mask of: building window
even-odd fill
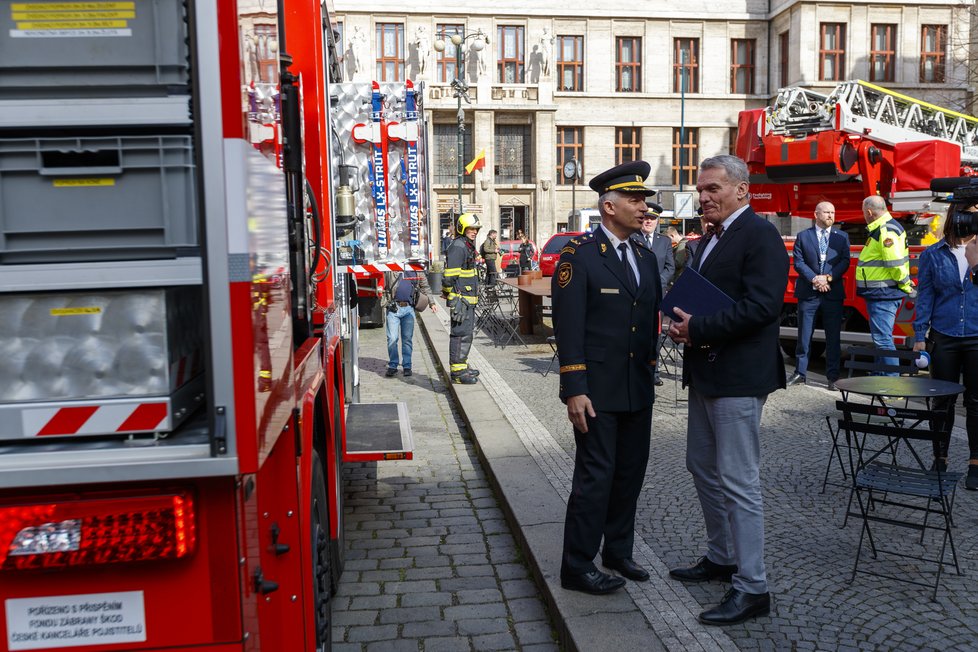
[[[524,83],[525,69],[525,57],[524,26],[498,26],[497,31],[497,75],[500,83]]]
[[[557,127],[557,158],[556,178],[559,185],[572,185],[575,180],[566,178],[563,173],[563,165],[575,158],[579,163],[583,161],[583,127]]]
[[[674,73],[673,92],[679,93],[683,91],[695,93],[699,92],[698,83],[698,73],[699,39],[693,38],[675,38],[674,43],[674,61],[673,65]],[[685,77],[685,87],[682,85]]]
[[[635,37],[619,37],[615,40],[617,45],[616,64],[616,91],[621,92],[641,92],[641,38]]]
[[[253,28],[255,41],[255,59],[257,63],[257,77],[256,81],[268,83],[276,83],[278,79],[278,70],[279,62],[277,48],[278,33],[276,24],[255,24]]]
[[[630,127],[618,127],[616,130],[615,151],[616,165],[628,162],[635,161],[640,159],[641,140],[641,132],[640,128]]]
[[[755,61],[756,39],[732,39],[731,44],[731,92],[741,94],[753,94],[755,85]]]
[[[845,33],[846,25],[841,23],[821,23],[820,27],[819,74],[819,79],[823,81],[842,81],[844,77],[845,63]]]
[[[583,72],[583,36],[557,36],[557,76],[558,90],[565,91],[584,91]]]
[[[449,185],[455,186],[458,182],[458,132],[457,123],[434,123],[434,184]],[[461,161],[463,166],[474,158],[474,152],[471,125],[467,124],[463,136],[463,153]],[[470,183],[470,179],[463,178],[463,182]]]
[[[680,128],[673,128],[672,162],[673,184],[679,187],[680,183],[690,186],[694,186],[697,180],[698,164],[698,128],[686,128],[683,135]],[[681,145],[681,134],[685,142]]]
[[[436,52],[436,80],[442,83],[449,83],[455,79],[460,77],[457,71],[457,54],[456,47],[451,41],[451,36],[456,34],[464,37],[464,25],[458,24],[437,24],[435,38],[440,39],[446,44],[442,52]]]
[[[495,129],[494,170],[494,176],[496,184],[526,184],[533,183],[531,166],[532,158],[532,150],[531,129],[530,125],[519,125],[497,124]]]
[[[947,25],[922,25],[920,68],[920,81],[927,83],[944,83],[946,79],[945,60],[945,54],[947,39]]]
[[[377,51],[376,70],[376,80],[381,81],[403,81],[405,76],[404,24],[378,23],[376,27],[376,47]]]
[[[895,63],[896,24],[872,24],[871,29],[870,70],[870,80],[878,82],[892,82],[895,78]]]
[[[786,88],[789,84],[789,55],[790,51],[789,40],[789,32],[785,31],[779,35],[780,76],[780,88]]]

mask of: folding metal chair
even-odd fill
[[[920,371],[915,362],[918,353],[908,350],[888,350],[870,346],[852,346],[847,348],[842,367],[847,371],[847,376],[851,377],[860,371],[872,374],[895,372],[904,375],[915,375]],[[826,462],[821,493],[825,492],[827,485],[851,487],[851,483],[847,482],[838,483],[828,481],[834,458],[837,462],[844,481],[849,478],[842,457],[841,447],[847,446],[845,440],[840,438],[841,433],[834,427],[832,416],[826,416],[827,429],[831,438],[831,448]],[[870,416],[868,420],[880,423],[888,423],[888,419]],[[885,358],[896,358],[899,364],[895,365],[884,362]],[[847,525],[848,513],[842,526]]]
[[[858,572],[932,588],[932,601],[936,599],[948,547],[956,573],[960,573],[952,532],[952,512],[956,485],[963,474],[930,469],[914,448],[913,442],[925,442],[931,445],[948,434],[953,424],[953,410],[936,411],[927,409],[882,407],[870,404],[839,401],[835,404],[843,416],[836,424],[855,448],[856,458],[852,472],[853,488],[859,507],[859,512],[848,511],[862,519],[862,527],[850,583]],[[874,560],[881,553],[938,565],[933,585],[904,576],[859,569],[864,540],[868,542]],[[885,541],[869,527],[871,523],[906,528],[921,532],[919,546],[923,549],[920,554],[909,554],[908,547],[913,546],[905,536]],[[924,545],[925,533],[934,530],[942,532],[940,553],[932,557],[925,555],[933,547]],[[870,437],[886,439],[885,444],[872,451],[865,446]],[[886,464],[881,458],[890,451],[896,459],[896,446],[902,442],[900,458]],[[867,418],[882,413],[891,420],[891,424],[872,422]],[[932,514],[941,516],[936,524],[927,522]],[[884,548],[880,542],[893,545]]]
[[[543,377],[545,377],[549,374],[553,367],[554,363],[558,361],[558,356],[555,336],[548,336],[546,342],[552,348],[553,354],[547,368],[543,373]]]

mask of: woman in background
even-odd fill
[[[925,338],[929,332],[931,347],[930,374],[932,378],[958,383],[963,378],[965,389],[963,402],[966,410],[966,424],[970,453],[970,461],[966,481],[966,489],[978,491],[978,286],[973,283],[973,272],[965,256],[965,247],[976,238],[974,234],[962,235],[953,219],[956,212],[963,210],[974,212],[976,207],[965,208],[952,205],[945,223],[943,239],[927,248],[921,255],[918,262],[918,293],[914,323],[915,338],[914,351],[923,351],[926,346]],[[934,446],[934,468],[947,469],[949,437]],[[935,399],[935,410],[952,410],[956,396]]]

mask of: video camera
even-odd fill
[[[968,236],[978,234],[978,212],[966,211],[967,207],[978,206],[978,177],[948,177],[933,179],[930,184],[931,191],[935,193],[952,193],[941,200],[952,204],[947,217],[954,225],[959,236]]]

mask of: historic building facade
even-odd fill
[[[662,190],[659,200],[668,209],[673,207],[673,191],[694,189],[700,159],[734,149],[738,111],[766,106],[781,86],[805,86],[827,94],[838,80],[863,79],[956,110],[970,110],[969,57],[972,3],[952,1],[818,3],[801,0],[690,0],[680,3],[597,0],[573,7],[559,1],[464,3],[396,3],[386,0],[336,1],[338,43],[342,43],[346,79],[411,80],[425,83],[436,207],[443,220],[458,202],[458,99],[451,83],[458,77],[459,56],[450,36],[461,35],[462,76],[469,88],[462,104],[462,164],[468,163],[485,149],[485,168],[461,176],[464,207],[476,206],[486,223],[500,230],[502,240],[524,231],[540,245],[554,232],[568,228],[571,209],[593,207],[596,199],[585,184],[591,176],[617,163],[642,157],[653,165],[650,183]],[[580,161],[583,177],[576,186],[563,172],[566,162]]]

